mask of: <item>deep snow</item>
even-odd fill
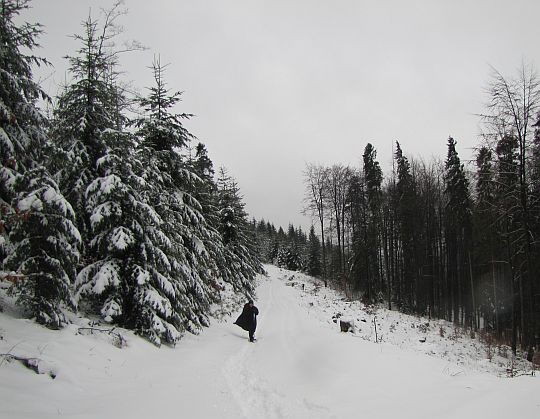
[[[158,348],[124,330],[117,330],[126,339],[127,347],[116,348],[113,334],[80,332],[79,327],[88,325],[88,319],[74,319],[74,324],[61,331],[50,331],[22,318],[10,305],[4,291],[0,292],[0,301],[5,310],[0,316],[0,353],[37,358],[42,374],[38,374],[5,357],[0,357],[0,418],[225,418],[416,418],[540,418],[540,378],[530,376],[529,363],[515,362],[518,373],[529,374],[507,379],[505,370],[511,364],[503,349],[492,349],[492,361],[487,360],[488,351],[483,344],[455,330],[446,322],[423,319],[381,309],[367,309],[358,303],[344,301],[340,295],[306,276],[266,265],[268,276],[259,278],[257,305],[260,311],[256,344],[248,343],[246,332],[232,324],[242,308],[237,304],[232,312],[197,336],[186,335],[175,348]],[[355,333],[340,333],[337,314],[355,322]],[[230,311],[229,300],[220,309]],[[375,323],[379,342],[375,343]]]

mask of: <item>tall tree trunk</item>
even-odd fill
[[[469,251],[468,256],[469,260],[470,280],[471,289],[472,309],[472,320],[471,318],[472,324],[472,330],[476,331],[478,330],[476,305],[475,290],[473,275],[473,271],[471,258],[471,254]]]

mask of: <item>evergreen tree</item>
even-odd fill
[[[185,187],[187,187],[189,194],[193,196],[201,205],[201,211],[204,215],[208,229],[204,245],[211,259],[215,265],[212,275],[213,281],[219,278],[231,283],[235,283],[235,278],[230,271],[226,257],[226,251],[219,231],[220,227],[220,215],[218,205],[219,196],[214,178],[215,173],[213,163],[209,157],[208,152],[205,145],[199,142],[195,149],[195,156],[190,158],[190,168],[195,176],[192,176],[190,182],[184,182]]]
[[[41,64],[45,61],[28,54],[24,56],[23,50],[32,51],[36,46],[36,38],[40,32],[39,26],[27,24],[18,27],[14,21],[21,11],[28,8],[28,1],[1,0],[0,6],[0,156],[2,163],[0,171],[0,204],[2,208],[2,219],[7,219],[8,225],[1,225],[0,255],[4,268],[18,272],[23,277],[10,290],[18,296],[17,301],[40,323],[56,328],[65,324],[66,320],[62,310],[64,306],[73,306],[71,295],[71,282],[74,276],[74,268],[79,255],[78,248],[80,241],[79,233],[73,223],[74,213],[44,165],[48,141],[44,129],[46,121],[37,108],[35,103],[38,98],[47,97],[32,79],[31,64]],[[9,233],[6,241],[5,232]]]
[[[307,238],[300,228],[296,229],[292,224],[289,224],[288,232],[286,235],[284,240],[279,247],[277,254],[277,265],[286,269],[296,271],[303,271],[307,269],[308,258],[309,256],[307,252]]]
[[[401,303],[403,310],[411,310],[417,304],[415,287],[418,283],[416,276],[417,260],[416,262],[417,250],[417,237],[419,228],[417,227],[418,213],[416,194],[414,182],[410,169],[410,165],[407,158],[405,157],[398,142],[396,142],[396,148],[395,157],[397,164],[397,182],[396,186],[397,198],[397,213],[400,239],[402,250],[402,286],[400,290]]]
[[[322,273],[321,262],[321,245],[320,241],[315,232],[314,226],[311,226],[309,236],[308,246],[309,250],[307,265],[306,270],[308,274],[314,277],[320,277]]]
[[[472,309],[467,291],[471,291],[469,286],[470,280],[468,273],[471,237],[471,202],[469,190],[469,184],[462,164],[457,153],[455,140],[451,136],[448,140],[448,153],[445,165],[445,194],[446,198],[445,219],[445,228],[448,271],[448,279],[450,285],[453,315],[454,322],[461,323],[462,307],[466,309],[466,316],[472,316]]]
[[[46,95],[32,78],[32,65],[46,64],[45,60],[33,56],[24,54],[25,49],[31,51],[37,47],[36,37],[41,33],[40,25],[25,24],[20,26],[15,23],[17,16],[24,10],[28,8],[29,1],[1,0],[0,5],[0,154],[1,161],[0,172],[0,203],[3,214],[11,213],[13,209],[11,205],[16,193],[14,189],[15,178],[38,164],[45,141],[45,137],[42,126],[46,125],[46,121],[36,109],[35,102],[40,97],[47,99]]]
[[[150,148],[158,152],[163,152],[167,153],[176,148],[181,149],[187,146],[194,137],[183,125],[182,121],[190,118],[193,115],[184,113],[180,114],[172,113],[171,110],[181,99],[181,91],[170,92],[164,79],[164,75],[167,65],[161,65],[160,58],[156,58],[152,66],[154,77],[155,85],[148,89],[150,92],[147,97],[141,98],[140,105],[146,112],[149,117],[139,120],[136,125],[139,129],[138,134],[142,141],[142,145]]]
[[[285,246],[286,244],[287,238],[285,233],[282,227],[280,226],[273,238],[271,252],[270,256],[272,263],[276,263],[277,264],[278,257],[280,253],[281,248]]]
[[[516,137],[512,135],[505,135],[499,139],[496,149],[497,159],[497,167],[495,197],[497,204],[497,231],[502,243],[500,250],[502,259],[505,263],[500,266],[506,279],[502,290],[505,297],[502,303],[507,314],[501,320],[506,326],[512,330],[511,341],[513,352],[517,350],[519,331],[523,329],[519,321],[522,308],[520,296],[520,288],[519,274],[521,262],[519,223],[519,183],[518,142]]]
[[[305,236],[300,228],[296,229],[291,223],[288,230],[289,254],[290,266],[294,266],[294,269],[290,270],[303,270],[305,267],[305,248],[306,240]]]
[[[476,274],[481,278],[485,278],[479,288],[481,292],[479,304],[479,308],[491,329],[496,331],[500,335],[499,313],[501,309],[499,294],[503,284],[499,283],[497,274],[498,268],[496,264],[504,256],[500,254],[499,247],[500,236],[498,237],[496,225],[497,221],[494,171],[493,164],[493,158],[491,150],[484,146],[479,149],[476,159],[477,170],[476,177],[476,197],[473,216],[474,238],[474,263]]]
[[[213,167],[213,163],[209,157],[207,149],[204,144],[199,142],[195,149],[195,156],[192,162],[194,171],[201,179],[205,180],[206,184],[210,186],[214,186],[214,176],[215,172]]]
[[[351,276],[351,284],[354,291],[363,291],[367,289],[368,256],[367,258],[368,243],[366,239],[367,235],[368,218],[367,201],[365,191],[365,185],[362,173],[356,169],[349,180],[347,204],[352,241],[352,254],[349,260],[349,268]]]
[[[272,256],[273,246],[275,242],[275,236],[277,233],[274,226],[271,223],[267,222],[263,219],[257,222],[254,218],[251,224],[252,226],[252,230],[255,234],[258,253],[262,262],[267,263],[272,263],[273,258]]]
[[[195,333],[202,326],[208,325],[208,311],[210,303],[216,299],[215,291],[212,285],[219,271],[209,246],[220,237],[207,223],[200,202],[189,192],[193,190],[193,182],[201,181],[180,154],[181,148],[186,146],[193,137],[182,125],[182,119],[187,118],[187,114],[174,114],[172,109],[180,99],[180,92],[169,93],[164,82],[164,69],[158,61],[154,61],[153,66],[155,85],[150,89],[150,94],[139,102],[145,111],[144,116],[135,121],[140,146],[137,153],[144,166],[143,178],[148,188],[145,202],[155,209],[162,222],[160,237],[161,246],[156,257],[159,262],[155,266],[158,280],[153,285],[161,297],[168,300],[173,310],[173,317],[181,320],[181,324],[171,323],[181,332],[185,330]],[[163,334],[161,327],[149,332],[148,327],[155,325],[152,319],[155,315],[161,316],[162,320],[169,321],[159,313],[147,311],[141,314],[147,317],[145,334],[152,338]]]
[[[5,262],[7,268],[23,274],[24,278],[15,284],[12,290],[18,297],[18,303],[25,307],[38,322],[53,328],[59,328],[67,323],[62,307],[74,308],[71,284],[75,276],[75,269],[79,256],[80,235],[74,224],[74,212],[45,168],[41,166],[27,171],[17,179],[15,186],[20,192],[15,199],[18,216],[10,229],[9,240],[13,247]]]
[[[220,216],[220,224],[219,231],[225,246],[227,265],[230,273],[226,279],[234,285],[236,289],[241,290],[249,294],[254,294],[254,281],[256,274],[262,272],[262,266],[255,250],[254,237],[250,235],[249,224],[238,186],[234,180],[227,173],[225,169],[221,167],[217,181],[218,195],[218,208]]]
[[[61,189],[74,208],[77,216],[77,224],[86,243],[89,239],[91,228],[85,201],[86,188],[99,176],[97,162],[108,152],[104,137],[108,130],[117,129],[121,118],[117,105],[120,93],[117,87],[111,81],[111,74],[116,73],[117,57],[113,41],[118,32],[115,22],[120,15],[118,2],[113,8],[102,15],[103,24],[89,16],[83,24],[83,34],[73,36],[81,45],[76,55],[67,57],[69,61],[69,72],[73,79],[63,90],[54,109],[51,135],[57,150],[52,160],[51,164],[58,178]]]
[[[376,157],[377,153],[374,147],[369,142],[365,148],[363,156],[365,186],[367,202],[367,228],[365,237],[367,248],[366,254],[367,258],[367,298],[373,301],[379,299],[383,291],[381,274],[380,276],[379,235],[381,228],[382,180],[382,171]]]
[[[163,342],[174,344],[180,337],[188,320],[182,313],[185,305],[189,304],[185,288],[172,277],[171,261],[165,254],[172,246],[166,234],[164,222],[154,208],[146,203],[147,182],[141,175],[143,171],[142,163],[135,152],[135,144],[130,134],[110,132],[102,137],[110,146],[109,152],[97,162],[100,175],[88,186],[85,199],[91,215],[90,219],[93,237],[89,244],[94,256],[93,261],[80,272],[77,282],[77,294],[79,298],[88,299],[105,320],[133,329],[159,346]]]

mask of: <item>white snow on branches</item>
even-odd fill
[[[113,230],[110,238],[110,242],[108,247],[110,251],[115,249],[119,250],[124,250],[136,242],[132,232],[128,229],[124,227],[118,227]]]

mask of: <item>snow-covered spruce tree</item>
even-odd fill
[[[103,13],[101,23],[90,16],[82,24],[84,32],[80,35],[74,35],[74,39],[80,42],[80,47],[75,55],[66,57],[69,61],[69,71],[72,81],[65,86],[57,101],[53,114],[51,137],[55,144],[57,151],[51,161],[51,166],[55,173],[62,191],[72,205],[76,212],[78,227],[86,244],[91,230],[89,216],[86,210],[85,195],[88,185],[99,176],[97,162],[108,151],[103,135],[107,130],[118,128],[118,88],[112,81],[116,72],[118,54],[115,49],[114,39],[120,32],[115,22],[122,13],[119,9],[121,3],[117,2],[112,9]]]
[[[15,187],[22,192],[17,193],[15,208],[18,215],[16,221],[10,225],[9,240],[12,250],[5,260],[5,267],[22,274],[23,278],[15,283],[11,291],[18,296],[18,302],[34,316],[38,322],[53,328],[58,328],[67,323],[62,307],[75,308],[72,296],[72,282],[75,276],[79,256],[80,236],[74,223],[75,215],[71,206],[60,192],[58,187],[48,172],[42,165],[26,172],[16,180]]]
[[[44,93],[32,79],[31,65],[46,64],[45,60],[30,55],[24,55],[21,49],[25,48],[31,51],[37,47],[36,39],[41,31],[39,25],[24,24],[18,27],[13,20],[25,9],[29,7],[28,2],[1,0],[0,5],[0,157],[1,161],[0,172],[0,205],[1,209],[0,238],[0,263],[7,254],[6,234],[5,223],[14,218],[12,200],[15,196],[14,184],[17,177],[33,166],[38,159],[38,153],[39,147],[34,147],[44,141],[43,132],[38,128],[44,121],[35,108],[34,101],[40,96],[45,97]],[[25,128],[31,132],[26,133]]]
[[[155,83],[148,96],[140,100],[140,104],[146,114],[135,122],[139,144],[138,153],[144,164],[144,178],[149,186],[147,194],[147,203],[155,208],[163,223],[161,230],[167,233],[162,236],[164,246],[156,257],[166,270],[158,271],[160,275],[166,276],[176,292],[171,293],[160,280],[154,285],[161,296],[167,296],[175,313],[182,320],[178,330],[195,333],[203,326],[208,325],[209,305],[217,298],[216,290],[213,286],[219,273],[209,245],[213,242],[219,242],[219,235],[207,224],[202,206],[190,192],[193,188],[193,183],[203,182],[201,178],[194,174],[188,163],[181,153],[193,137],[182,124],[183,119],[189,118],[190,114],[176,114],[171,111],[180,99],[180,92],[170,93],[163,78],[165,69],[157,59],[152,66]]]
[[[20,304],[40,323],[56,328],[66,323],[62,309],[64,305],[72,306],[71,285],[79,253],[78,248],[80,241],[79,233],[73,223],[74,212],[43,164],[48,146],[47,138],[44,129],[46,122],[34,103],[40,97],[46,100],[46,95],[32,79],[31,65],[46,62],[32,55],[25,55],[21,50],[32,50],[37,46],[36,39],[40,32],[40,26],[28,24],[17,26],[14,22],[15,17],[28,7],[28,1],[0,0],[0,149],[2,164],[0,171],[0,204],[2,208],[2,220],[0,224],[2,236],[0,243],[3,268],[17,272],[21,276],[11,289]]]
[[[221,220],[220,213],[218,206],[219,196],[216,183],[213,177],[215,173],[212,162],[208,156],[207,149],[202,143],[198,143],[195,149],[195,155],[190,158],[190,166],[192,170],[199,178],[185,185],[188,189],[189,193],[199,202],[207,224],[209,234],[204,239],[204,245],[216,267],[215,277],[219,277],[224,281],[230,283],[237,291],[251,294],[253,290],[251,286],[244,290],[242,284],[235,275],[235,271],[231,269],[230,262],[226,256],[228,252],[223,242],[220,232],[220,224]]]
[[[292,247],[288,247],[286,248],[281,248],[278,254],[277,260],[278,266],[286,269],[294,271],[298,271],[302,270],[302,265],[300,256],[296,250]]]
[[[218,206],[220,217],[220,225],[219,230],[226,249],[226,253],[227,265],[230,271],[231,276],[235,281],[234,286],[248,293],[253,293],[254,289],[254,279],[257,273],[262,273],[263,271],[261,263],[257,255],[254,239],[250,232],[249,223],[240,192],[235,180],[230,177],[224,168],[221,168],[219,174],[217,182],[218,192]]]
[[[295,271],[307,271],[307,267],[309,258],[307,243],[307,238],[301,228],[295,229],[293,225],[289,223],[288,231],[277,253],[277,262],[278,266]]]
[[[235,290],[253,297],[254,283],[254,276],[243,277],[238,268],[243,262],[231,253],[232,246],[228,246],[221,234],[222,212],[220,206],[222,196],[214,179],[213,163],[208,156],[206,148],[203,144],[199,143],[195,150],[195,156],[191,159],[193,170],[202,181],[192,183],[193,188],[192,193],[201,204],[206,220],[211,232],[210,240],[204,243],[212,259],[216,263],[220,278],[232,285]],[[247,230],[243,233],[250,238],[250,251],[248,255],[260,253],[252,226],[246,221]]]
[[[160,216],[146,201],[149,186],[142,176],[144,172],[142,163],[137,156],[133,137],[126,133],[111,131],[103,134],[102,138],[108,146],[108,152],[97,161],[98,177],[87,187],[85,201],[89,212],[93,239],[88,243],[94,260],[79,273],[76,284],[78,300],[90,302],[92,308],[101,314],[105,320],[135,330],[158,346],[163,342],[173,344],[180,338],[184,319],[179,313],[185,291],[171,276],[172,270],[165,252],[171,248],[171,242],[162,228],[164,224]]]
[[[252,232],[255,236],[256,240],[257,252],[261,261],[264,263],[272,263],[271,255],[273,242],[273,238],[276,233],[275,228],[265,221],[263,219],[259,221],[253,219],[250,224]]]
[[[281,252],[281,249],[287,247],[287,236],[284,231],[282,227],[280,226],[276,233],[273,237],[270,254],[271,263],[279,264],[278,259]]]

